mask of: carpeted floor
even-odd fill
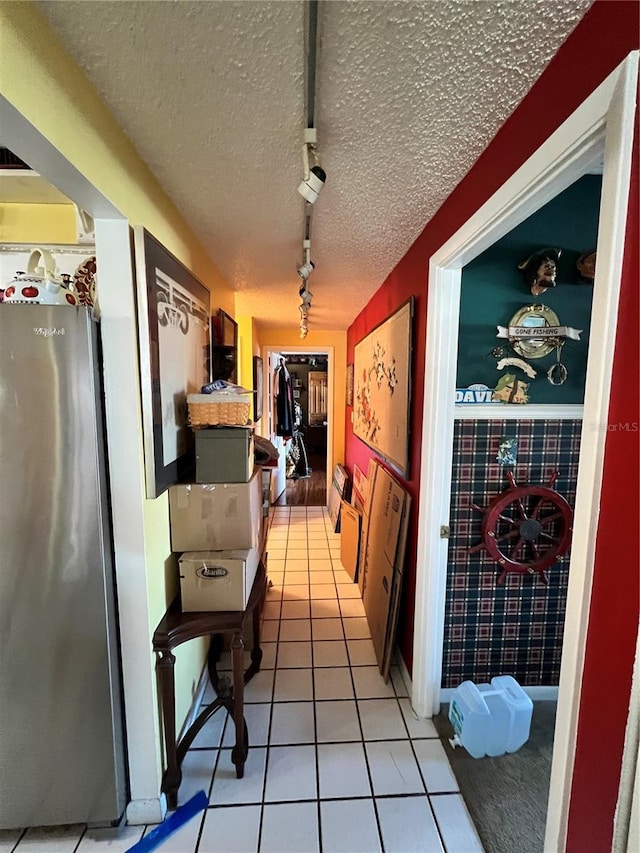
[[[457,778],[460,789],[487,853],[541,853],[543,847],[555,722],[556,701],[542,701],[534,703],[529,741],[517,752],[494,758],[473,759],[461,746],[453,750],[448,739],[454,735],[448,718],[448,705],[443,705],[441,714],[433,719]]]

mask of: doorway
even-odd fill
[[[419,715],[432,716],[440,707],[447,553],[447,541],[436,533],[448,523],[451,486],[451,453],[455,415],[451,391],[455,386],[461,268],[587,171],[604,156],[603,185],[600,221],[608,225],[598,235],[598,270],[594,285],[594,304],[591,336],[599,358],[590,359],[586,380],[584,420],[594,424],[606,423],[624,240],[634,122],[637,56],[632,54],[618,68],[430,260],[430,280],[425,361],[425,386],[418,554],[418,566],[430,566],[429,572],[419,570],[416,579],[416,619],[414,636],[413,705]],[[573,769],[573,748],[579,708],[584,648],[588,622],[600,488],[602,480],[605,435],[596,429],[585,431],[582,438],[567,605],[572,617],[565,626],[545,844],[546,849],[563,849]]]
[[[441,715],[436,720],[471,815],[488,852],[512,849],[515,837],[523,853],[537,853],[543,846],[569,575],[569,556],[563,543],[568,543],[577,483],[593,286],[578,275],[577,260],[597,243],[602,176],[598,165],[463,267],[461,281],[456,400],[475,397],[463,389],[474,388],[481,397],[500,395],[505,383],[516,383],[517,393],[527,404],[456,402],[452,455],[449,541],[444,622]],[[448,738],[454,736],[447,715],[452,690],[465,680],[484,685],[497,675],[512,675],[535,702],[529,741],[513,755],[471,761],[463,750],[449,750]],[[564,326],[580,330],[576,340],[567,337],[558,350],[549,343],[510,342],[496,337],[497,326],[516,326],[524,309],[536,309],[552,323],[557,315]],[[486,548],[482,530],[487,516],[482,511],[500,494],[507,495],[511,476],[520,487],[546,488],[545,496],[522,497],[520,506],[507,499],[491,531],[502,555],[523,569],[502,579],[500,566]],[[536,298],[517,266],[534,251],[554,244],[559,248],[554,286]],[[542,523],[531,540],[512,535],[519,530],[519,508]],[[555,365],[562,364],[562,383],[555,376]],[[570,520],[556,509],[567,506]],[[539,316],[532,310],[526,319]]]
[[[285,346],[281,348],[264,347],[263,360],[265,367],[265,405],[268,415],[266,421],[270,439],[281,452],[281,466],[272,481],[276,484],[272,494],[272,503],[277,506],[327,506],[333,460],[333,444],[334,356],[333,347],[318,347],[312,348]],[[280,364],[284,364],[289,375],[294,415],[294,436],[286,441],[275,433],[273,386],[275,372]]]
[[[327,397],[328,385],[327,381],[328,357],[321,353],[291,353],[284,351],[291,379],[294,410],[294,436],[287,454],[286,477],[286,489],[278,505],[297,506],[326,506],[327,476]]]

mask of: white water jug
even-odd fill
[[[491,683],[477,685],[472,681],[462,682],[453,692],[449,712],[449,718],[455,733],[450,742],[453,747],[461,745],[475,758],[500,755],[517,751],[529,738],[531,719],[533,707],[532,701],[515,679],[511,676],[498,676],[491,679]]]

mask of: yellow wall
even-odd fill
[[[334,469],[336,464],[344,462],[345,440],[346,373],[346,331],[336,331],[310,330],[306,338],[301,341],[298,329],[259,329],[260,346],[277,350],[298,349],[302,347],[310,351],[327,347],[334,347],[334,375],[333,379],[334,399],[332,418],[333,456],[330,462],[330,471]]]
[[[133,224],[142,225],[185,264],[212,292],[212,305],[233,312],[233,293],[143,161],[105,107],[96,92],[33,3],[0,3],[0,93],[10,103]],[[164,573],[169,576],[169,588],[175,581],[168,526],[168,500],[166,493],[156,500],[145,502],[145,554],[150,625],[140,627],[143,634],[149,636],[164,611],[168,594]],[[183,720],[191,701],[191,689],[204,663],[204,643],[191,642],[180,648],[176,670],[177,719]]]
[[[255,321],[252,317],[240,317],[235,320],[238,324],[238,384],[246,388],[254,390],[253,377],[253,356],[260,355],[260,347],[257,328]]]
[[[68,204],[34,204],[0,203],[0,243],[14,243],[77,244],[77,235],[74,206]]]

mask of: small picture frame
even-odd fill
[[[354,375],[354,364],[352,363],[347,365],[346,388],[346,406],[353,406]]]
[[[260,421],[263,414],[263,359],[259,356],[253,356],[253,380],[254,398],[253,402],[254,410],[254,422]]]

